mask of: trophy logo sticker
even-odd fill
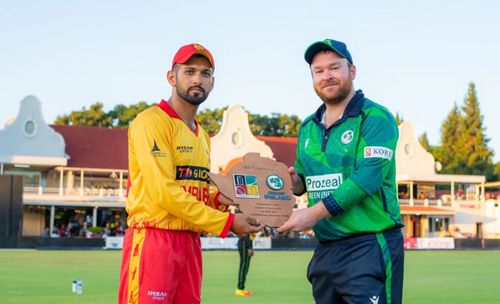
[[[283,179],[280,177],[276,175],[269,175],[266,179],[266,183],[270,189],[275,190],[280,190],[283,188],[284,184]]]
[[[235,194],[237,198],[259,198],[259,190],[257,182],[257,177],[254,175],[243,175],[239,174],[237,175],[233,175],[234,186]]]

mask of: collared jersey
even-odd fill
[[[395,177],[395,152],[398,136],[398,129],[394,117],[386,108],[364,97],[360,89],[347,106],[343,116],[326,130],[322,121],[323,114],[326,108],[324,104],[312,115],[305,119],[300,129],[298,141],[295,168],[303,180],[307,192],[309,207],[322,201],[331,215],[321,220],[313,227],[316,237],[321,241],[342,239],[351,235],[362,233],[380,232],[395,227],[402,227]]]
[[[134,228],[153,228],[171,230],[188,230],[196,232],[205,231],[225,237],[231,226],[234,216],[216,209],[226,206],[218,206],[215,193],[209,192],[210,140],[208,135],[196,122],[196,131],[191,130],[182,120],[166,101],[162,100],[159,104],[140,113],[132,123],[129,129],[129,168],[130,186],[127,197],[126,210],[129,214],[128,225]]]

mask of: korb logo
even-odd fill
[[[168,293],[165,291],[157,291],[149,290],[147,294],[148,296],[152,298],[153,301],[165,301],[167,297]]]
[[[382,158],[386,159],[391,160],[393,156],[393,150],[384,147],[376,146],[368,146],[364,148],[364,158]]]

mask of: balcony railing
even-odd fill
[[[400,205],[412,206],[416,206],[435,207],[439,208],[441,207],[456,208],[477,209],[481,209],[484,205],[483,201],[476,199],[472,200],[456,199],[458,200],[438,199],[412,199],[414,200],[406,199],[399,199]]]
[[[76,200],[81,201],[106,201],[113,202],[111,201],[121,202],[125,201],[125,189],[114,189],[92,188],[88,187],[80,188],[63,188],[62,190],[58,187],[24,187],[23,192],[24,200],[40,201],[44,200],[59,201],[72,201]]]

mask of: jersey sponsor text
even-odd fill
[[[308,192],[315,191],[334,190],[338,188],[342,183],[342,174],[338,173],[330,174],[311,176],[306,177],[306,187]]]
[[[148,296],[152,298],[153,301],[162,301],[166,300],[168,293],[164,291],[157,291],[149,290],[147,294]]]
[[[378,146],[366,146],[364,149],[364,158],[384,158],[390,160],[392,159],[393,154],[393,150],[384,147]]]
[[[208,188],[204,187],[200,187],[191,185],[192,186],[182,186],[184,190],[184,191],[189,193],[199,201],[201,201],[205,203],[206,206],[208,204],[209,196],[209,192]]]
[[[190,166],[177,166],[176,169],[176,180],[193,180],[209,182],[209,176],[208,178],[209,169],[205,168],[206,167]]]

